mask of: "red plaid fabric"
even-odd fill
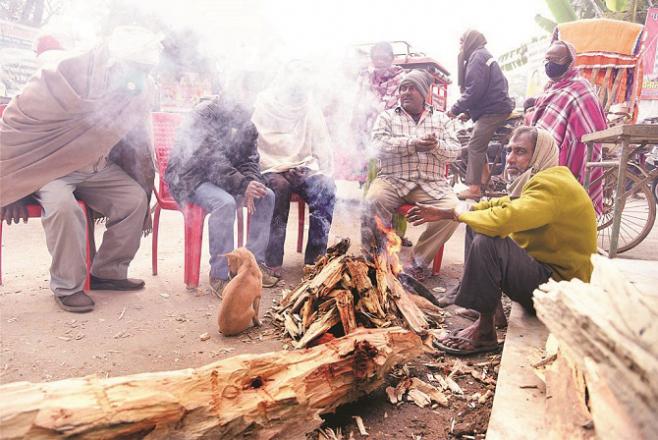
[[[372,141],[379,163],[377,176],[392,184],[397,190],[399,196],[404,197],[418,186],[437,200],[453,190],[444,175],[445,164],[458,156],[462,148],[457,139],[453,123],[442,113],[428,106],[417,123],[401,106],[380,113],[375,123],[372,134]],[[414,141],[433,133],[436,135],[439,141],[438,149],[423,153],[415,151]]]
[[[553,135],[560,149],[559,164],[568,167],[579,181],[583,184],[585,173],[586,145],[581,142],[582,135],[606,129],[607,123],[601,105],[590,84],[587,80],[579,76],[576,70],[572,70],[563,78],[557,82],[548,84],[544,94],[537,100],[532,124],[545,129]],[[602,211],[602,180],[590,186],[589,193],[598,214]],[[594,144],[592,161],[601,161],[601,144]],[[603,171],[601,167],[592,168],[592,181],[600,177]]]

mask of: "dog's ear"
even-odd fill
[[[231,251],[223,256],[226,257],[229,270],[232,273],[236,273],[238,268],[239,268],[241,261],[240,255],[238,255],[235,251]]]

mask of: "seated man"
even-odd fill
[[[309,206],[309,233],[304,259],[304,264],[313,264],[317,257],[325,253],[334,210],[336,187],[332,176],[332,159],[331,142],[324,116],[310,93],[310,73],[303,63],[294,61],[286,65],[272,86],[258,95],[252,120],[258,131],[258,148],[261,159],[261,168],[268,185],[276,195],[275,207],[271,223],[269,244],[266,253],[266,263],[276,274],[280,274],[284,253],[284,248],[291,193],[297,193]]]
[[[508,146],[507,171],[516,177],[510,187],[510,195],[478,203],[469,210],[461,205],[456,209],[442,209],[430,206],[414,207],[407,216],[415,225],[444,218],[466,223],[475,233],[467,252],[462,280],[455,304],[479,312],[479,317],[472,325],[441,340],[438,346],[449,354],[462,355],[498,350],[498,344],[493,319],[503,291],[513,300],[519,302],[529,313],[534,313],[532,298],[534,289],[549,279],[568,280],[576,277],[588,283],[592,270],[590,255],[596,252],[596,221],[594,209],[588,195],[567,167],[558,166],[558,148],[550,134],[545,130],[522,126],[515,131]]]
[[[460,146],[452,130],[447,129],[448,118],[425,103],[430,92],[431,78],[425,71],[415,70],[407,74],[400,83],[400,104],[392,109],[386,110],[380,114],[373,128],[372,139],[379,160],[377,176],[370,185],[366,197],[366,209],[362,231],[362,242],[367,252],[378,232],[374,230],[373,217],[377,216],[384,222],[390,224],[393,213],[403,204],[429,204],[438,208],[453,209],[459,202],[443,173],[446,161],[456,158],[460,151]],[[428,267],[437,251],[452,235],[458,224],[450,219],[440,219],[429,224],[412,251],[412,264],[404,270],[417,279],[422,279],[429,275]]]
[[[216,98],[199,103],[177,131],[176,141],[164,177],[174,197],[180,205],[191,202],[200,206],[209,213],[210,286],[213,293],[219,298],[230,277],[225,254],[235,249],[233,228],[237,207],[244,203],[251,217],[246,247],[252,252],[261,266],[264,287],[273,287],[278,280],[263,267],[266,246],[269,238],[269,227],[274,206],[274,193],[265,186],[263,177],[259,170],[259,157],[256,147],[257,132],[247,111],[227,98]]]
[[[85,215],[76,201],[76,197],[107,219],[102,244],[95,255],[91,269],[91,290],[135,290],[143,288],[144,281],[127,279],[128,267],[139,247],[142,230],[149,230],[148,197],[152,191],[154,172],[147,126],[150,116],[150,95],[153,90],[148,71],[158,62],[160,46],[158,38],[147,30],[134,27],[122,27],[116,29],[107,43],[82,54],[61,61],[54,67],[47,67],[31,79],[20,94],[13,99],[5,110],[0,126],[0,198],[2,207],[0,219],[12,220],[27,219],[25,208],[26,197],[33,195],[44,210],[42,218],[48,249],[52,257],[50,286],[60,307],[68,312],[87,312],[93,310],[94,302],[83,290],[86,275],[85,252]],[[124,152],[117,157],[109,155],[118,149]]]

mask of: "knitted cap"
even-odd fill
[[[422,70],[412,70],[404,76],[400,84],[401,87],[404,83],[409,83],[412,85],[420,92],[423,97],[427,97],[429,93],[431,85],[433,81],[432,77],[426,72]]]

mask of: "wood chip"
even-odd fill
[[[423,408],[431,404],[431,400],[429,396],[425,393],[416,388],[413,388],[408,391],[407,396],[407,400],[412,401],[419,407]]]
[[[448,407],[448,400],[446,396],[438,389],[432,385],[425,382],[417,378],[411,378],[411,389],[416,389],[423,392],[424,394],[428,396],[431,400],[444,407]]]
[[[451,392],[455,394],[462,395],[464,394],[462,389],[461,388],[452,378],[448,377],[447,376],[446,381],[447,385]]]
[[[352,416],[355,421],[358,429],[361,435],[365,436],[369,436],[368,432],[367,432],[363,421],[361,417],[359,416]]]
[[[392,404],[397,404],[399,400],[398,401],[396,389],[390,386],[387,386],[385,390],[389,401]]]
[[[126,307],[123,307],[123,308],[118,318],[118,320],[121,320],[123,318],[126,311]]]
[[[202,341],[205,341],[211,338],[210,334],[208,332],[206,332],[199,335],[199,339]]]

